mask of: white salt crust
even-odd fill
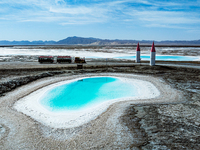
[[[135,51],[124,50],[127,48],[122,47],[122,49],[121,50],[117,49],[110,49],[108,50],[112,53],[102,52],[104,51],[100,52],[93,51],[91,48],[89,51],[85,51],[85,49],[80,50],[74,49],[76,50],[67,50],[63,49],[59,50],[59,55],[69,55],[74,57],[78,55],[79,57],[94,58],[112,58],[128,56],[133,56],[135,55]],[[0,48],[0,53],[2,56],[7,55],[46,55],[48,52],[48,54],[53,56],[58,54],[58,50],[56,49],[52,49],[48,50],[44,49],[22,49],[4,48]],[[198,56],[188,56],[186,57],[190,57],[194,59],[193,61],[200,61],[200,57]],[[143,54],[140,56],[149,56],[150,54],[150,50],[148,51],[144,51],[142,52],[146,54]],[[180,56],[178,55],[163,55],[155,54],[158,56]],[[167,50],[166,48],[165,50]]]
[[[73,80],[69,80],[56,83],[42,88],[21,99],[14,104],[14,108],[18,111],[23,113],[31,117],[41,123],[47,126],[49,126],[53,128],[70,128],[80,126],[94,119],[101,114],[106,111],[109,106],[114,103],[124,101],[130,101],[146,99],[151,99],[156,97],[160,95],[160,93],[158,89],[151,83],[150,82],[136,79],[132,79],[113,76],[108,76],[110,77],[114,77],[126,82],[133,84],[137,89],[138,94],[136,94],[140,96],[121,98],[123,99],[116,99],[97,104],[92,104],[89,106],[78,111],[68,111],[56,112],[52,112],[48,110],[40,104],[40,100],[43,94],[48,91],[48,90],[60,85],[72,82],[78,80],[83,79],[85,78],[77,78]],[[97,76],[91,76],[93,77],[97,77]],[[98,77],[102,77],[103,76],[99,76]],[[84,77],[87,78],[89,77]]]

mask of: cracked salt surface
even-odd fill
[[[68,80],[64,82],[59,82],[45,87],[36,91],[25,97],[21,99],[15,103],[14,108],[23,113],[29,116],[47,126],[49,126],[53,128],[70,128],[80,126],[94,119],[101,114],[106,111],[109,106],[114,103],[122,101],[132,101],[142,99],[149,99],[154,98],[160,95],[160,93],[156,87],[151,83],[150,82],[136,79],[132,79],[128,78],[118,77],[119,79],[127,82],[134,85],[136,88],[138,93],[137,96],[133,97],[129,97],[117,99],[115,99],[108,101],[103,102],[92,107],[88,107],[80,110],[75,111],[71,111],[53,112],[48,110],[40,104],[40,99],[45,92],[57,86],[79,80],[84,78],[79,78],[72,80]]]

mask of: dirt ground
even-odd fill
[[[154,66],[150,66],[146,63],[140,64],[135,64],[132,62],[111,62],[105,65],[105,62],[99,63],[95,61],[91,61],[82,69],[77,69],[75,65],[70,65],[62,64],[55,67],[56,64],[48,64],[40,65],[36,62],[0,63],[0,86],[1,90],[0,105],[0,148],[3,149],[148,149],[160,149],[164,150],[171,149],[177,149],[198,150],[200,146],[200,73],[199,64],[182,64],[181,66],[173,63],[161,63]],[[56,82],[58,78],[66,76],[73,78],[76,76],[84,76],[89,73],[108,73],[106,74],[118,73],[126,75],[131,74],[141,75],[140,79],[149,81],[150,79],[161,91],[163,95],[153,101],[144,100],[144,102],[132,103],[118,103],[110,106],[108,110],[97,118],[87,124],[75,129],[54,129],[47,127],[27,116],[13,109],[13,105],[18,99],[43,86],[50,84],[49,80]],[[33,85],[32,89],[28,89],[28,85]],[[13,96],[18,93],[17,97]]]

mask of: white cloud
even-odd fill
[[[82,6],[83,7],[78,6],[80,7],[72,8],[56,8],[50,7],[49,11],[54,13],[67,14],[75,15],[82,14],[88,14],[93,12],[94,10],[90,8]]]
[[[141,20],[151,22],[159,22],[165,24],[189,24],[198,23],[200,22],[199,18],[192,17],[188,17],[188,14],[180,12],[176,12],[160,11],[134,11],[134,16],[136,16]]]
[[[148,8],[130,8],[124,11],[124,15],[125,14],[128,16],[132,16],[125,20],[128,22],[130,20],[131,23],[133,19],[134,21],[134,23],[138,23],[140,26],[153,27],[172,28],[186,28],[182,26],[184,26],[196,24],[200,24],[200,14],[194,11],[176,11],[176,9],[172,10],[162,9],[160,9],[164,6],[168,8],[176,7],[181,9],[183,7],[181,4],[177,3],[159,3],[161,2],[154,4],[147,9]],[[194,5],[190,4],[188,5],[192,5],[192,6]]]
[[[11,0],[1,0],[0,4],[6,4],[7,8],[2,8],[0,5],[0,11],[5,13],[1,16],[0,14],[0,19],[8,18],[13,21],[26,22],[24,21],[41,22],[56,22],[63,25],[70,24],[85,24],[107,22],[113,21],[129,22],[133,22],[143,26],[149,26],[172,27],[177,26],[185,24],[200,24],[199,14],[195,12],[191,12],[175,11],[178,9],[192,5],[195,3],[191,3],[186,6],[183,5],[186,3],[169,2],[165,2],[145,0],[127,0],[107,1],[100,3],[90,3],[83,5],[71,5],[66,2],[68,1],[60,0]],[[12,6],[18,6],[16,8]],[[165,8],[163,10],[159,8]],[[131,3],[131,5],[128,4]]]

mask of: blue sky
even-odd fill
[[[165,0],[161,1],[155,0],[0,0],[0,40],[31,40],[29,41],[38,40],[53,40],[57,41],[70,36],[91,37],[106,39],[121,39],[144,40],[196,40],[200,39],[200,0]]]

